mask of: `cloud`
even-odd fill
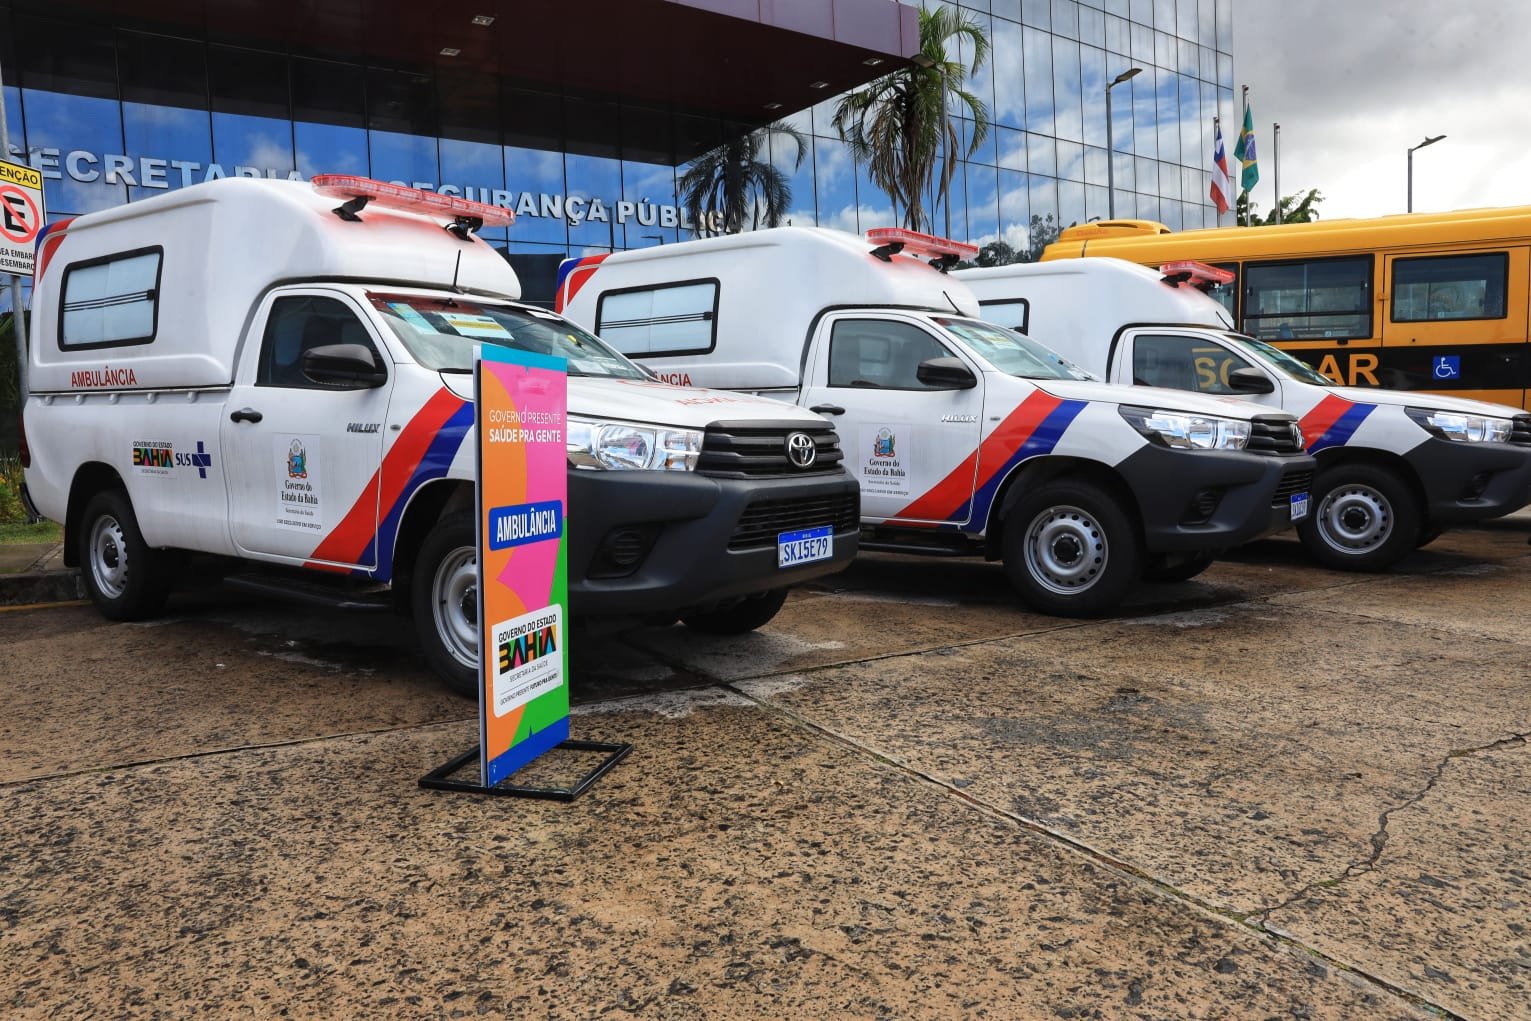
[[[1531,204],[1531,153],[1523,146],[1531,125],[1523,40],[1531,36],[1531,5],[1521,0],[1481,0],[1449,6],[1429,0],[1391,0],[1384,4],[1338,4],[1325,0],[1287,0],[1281,3],[1240,3],[1233,16],[1236,84],[1249,84],[1260,152],[1260,179],[1253,196],[1261,209],[1271,206],[1275,173],[1272,122],[1281,123],[1281,187],[1287,195],[1318,187],[1326,198],[1319,209],[1326,218],[1402,213],[1407,203],[1407,150],[1428,135],[1447,134],[1447,139],[1414,155],[1414,208],[1419,211]],[[1231,160],[1237,127],[1224,135]]]

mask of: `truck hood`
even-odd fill
[[[1209,415],[1248,420],[1258,415],[1288,415],[1284,412],[1238,397],[1203,395],[1174,389],[1074,380],[1029,380],[1039,389],[1060,398],[1149,407],[1192,414]]]
[[[582,417],[620,420],[662,426],[701,429],[716,421],[801,422],[812,425],[822,425],[824,421],[820,416],[787,402],[725,391],[675,386],[663,382],[583,377],[570,377],[568,381],[568,413]],[[465,373],[442,373],[443,383],[456,395],[472,400],[473,395],[473,376]]]
[[[1511,418],[1524,413],[1521,409],[1509,406],[1425,392],[1410,392],[1386,389],[1371,389],[1348,387],[1325,388],[1325,392],[1356,403],[1417,407],[1472,415]]]

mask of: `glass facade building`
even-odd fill
[[[751,127],[720,115],[580,94],[449,66],[402,68],[264,47],[255,41],[134,21],[51,17],[43,5],[0,4],[0,53],[13,159],[42,169],[50,220],[76,215],[222,176],[306,177],[323,172],[360,174],[514,206],[517,224],[484,233],[514,261],[529,298],[547,300],[558,261],[566,257],[673,242],[695,235],[679,206],[677,182],[695,156]],[[1063,226],[1107,215],[1107,159],[1114,160],[1117,216],[1159,220],[1178,230],[1213,223],[1207,188],[1213,114],[1222,112],[1231,149],[1234,111],[1230,0],[963,0],[961,5],[992,40],[990,59],[968,85],[993,112],[990,135],[953,177],[950,200],[934,209],[936,232],[982,244],[1000,239],[1024,252]],[[890,201],[853,160],[830,123],[837,96],[784,117],[807,141],[803,147],[778,134],[767,152],[792,184],[790,222],[860,230],[893,223]],[[1143,71],[1113,91],[1112,152],[1108,158],[1105,85],[1131,66]]]

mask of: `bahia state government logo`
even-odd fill
[[[872,456],[876,458],[891,458],[896,456],[895,449],[896,435],[887,427],[880,429],[874,440]]]

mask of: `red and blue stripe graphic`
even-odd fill
[[[588,281],[601,262],[608,258],[611,253],[606,253],[575,259],[566,259],[560,263],[555,291],[555,311],[562,313],[574,299],[578,292]]]
[[[311,554],[312,561],[329,561],[345,564],[369,563],[376,557],[376,568],[358,571],[384,581],[392,577],[394,545],[399,523],[411,496],[425,483],[445,477],[475,419],[473,405],[444,389],[433,395],[411,419],[386,454],[381,465],[350,510]],[[307,566],[340,571],[348,570],[328,564],[310,562]]]
[[[895,518],[940,521],[975,532],[985,530],[993,502],[1010,471],[1024,460],[1051,453],[1073,420],[1086,407],[1086,402],[1059,398],[1038,390],[1028,397],[966,458],[940,482],[896,514]]]
[[[1347,444],[1363,421],[1375,410],[1376,405],[1349,401],[1337,395],[1328,395],[1313,408],[1299,421],[1305,445],[1309,453]]]

